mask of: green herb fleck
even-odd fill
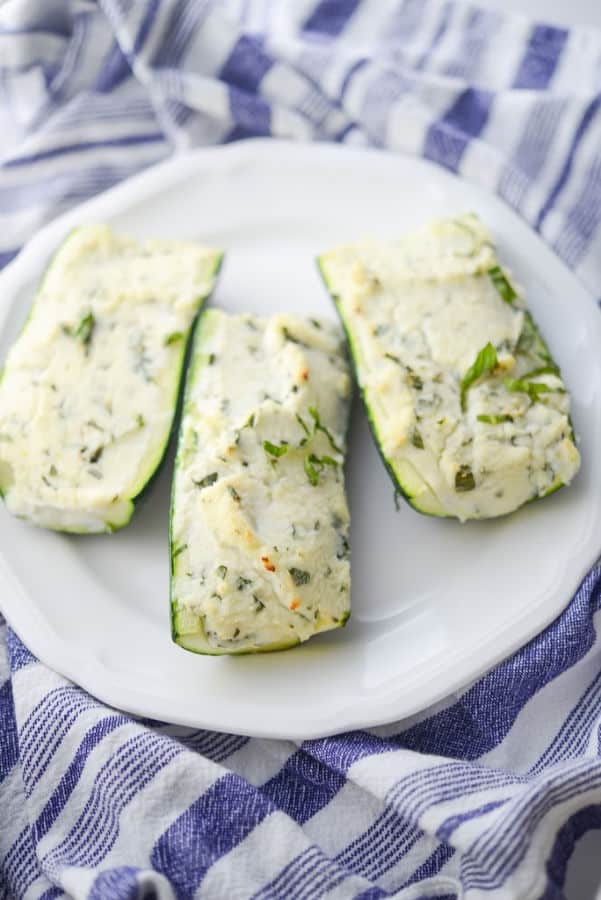
[[[529,397],[532,403],[536,403],[539,399],[540,395],[546,393],[565,393],[564,388],[554,388],[543,382],[533,382],[522,379],[515,379],[507,378],[504,382],[506,389],[510,392],[526,393]]]
[[[95,463],[99,461],[102,456],[104,450],[104,446],[99,446],[90,457],[90,463]]]
[[[423,381],[420,376],[409,370],[408,374],[407,379],[409,383],[415,390],[420,391],[423,389]]]
[[[255,603],[255,608],[257,613],[262,611],[265,607],[265,605],[259,598],[256,594],[253,594],[253,599]]]
[[[414,429],[411,436],[411,442],[413,446],[419,449],[424,449],[424,444],[423,439],[420,433],[417,429]]]
[[[385,352],[384,355],[385,357],[398,365],[402,366],[403,365],[399,357],[388,352]]]
[[[455,476],[455,490],[458,492],[467,492],[472,490],[476,487],[473,473],[471,469],[468,465],[461,465]]]
[[[468,370],[462,379],[460,387],[461,394],[460,395],[461,408],[464,412],[466,408],[467,391],[480,378],[491,373],[494,370],[498,363],[496,350],[493,345],[489,342],[481,349],[472,365]]]
[[[87,348],[91,342],[96,322],[92,313],[87,313],[76,326],[63,325],[62,329],[64,333],[81,341],[83,345]]]
[[[165,337],[163,342],[164,346],[169,346],[181,340],[184,336],[182,332],[172,332]]]
[[[240,575],[237,580],[236,586],[238,591],[242,591],[251,584],[252,584],[252,580],[246,578]]]
[[[225,565],[221,565],[217,567],[216,572],[217,574],[222,580],[226,578],[228,570],[226,566]]]
[[[55,465],[51,465],[49,472],[49,475],[53,477],[57,476],[58,472],[56,467]]]
[[[500,424],[507,422],[513,422],[514,420],[512,415],[508,414],[504,414],[490,415],[482,414],[477,416],[477,420],[484,423],[493,425]]]
[[[208,359],[208,364],[211,366],[215,363],[216,357],[215,353],[210,353]]]
[[[318,410],[314,407],[309,407],[308,410],[314,421],[314,428],[315,432],[320,431],[326,436],[333,450],[338,453],[342,454],[342,450],[337,445],[330,432],[321,422]]]
[[[228,488],[228,490],[233,500],[238,503],[242,500],[240,496],[234,487],[230,485]]]
[[[306,437],[310,437],[310,431],[307,425],[300,415],[296,413],[296,419],[299,424],[305,433]]]
[[[179,556],[186,548],[187,550],[188,544],[186,543],[177,547],[173,550],[172,557],[173,560]]]
[[[263,444],[264,451],[272,457],[279,458],[286,454],[289,448],[288,444],[284,443],[280,445],[276,445],[266,439]]]
[[[145,419],[143,415],[139,413],[136,417],[136,423],[138,428],[143,428],[145,425]]]
[[[560,369],[554,364],[549,364],[547,365],[541,366],[525,373],[521,378],[521,380],[525,380],[547,374],[556,376],[560,376]]]
[[[218,479],[218,473],[213,472],[196,482],[193,478],[193,483],[198,487],[202,489],[212,486]]]
[[[505,302],[512,304],[517,297],[517,294],[504,273],[500,266],[496,266],[488,270],[488,275],[497,291]]]
[[[296,586],[300,586],[308,584],[311,580],[311,576],[309,572],[305,570],[298,569],[293,567],[289,569],[289,573],[293,581]]]
[[[317,486],[319,479],[319,473],[312,461],[312,456],[306,456],[304,462],[304,469],[309,481],[312,486]]]

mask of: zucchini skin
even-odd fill
[[[442,518],[476,519],[495,518],[510,514],[521,506],[550,495],[572,480],[579,467],[579,455],[575,445],[573,426],[565,402],[552,399],[565,392],[560,372],[538,327],[523,301],[523,297],[494,257],[494,247],[491,242],[476,243],[486,233],[475,217],[470,216],[460,220],[438,223],[442,228],[459,227],[474,235],[475,254],[465,265],[466,285],[481,304],[479,316],[493,302],[492,322],[479,320],[477,336],[507,328],[508,307],[518,330],[513,332],[515,344],[504,341],[496,344],[500,355],[495,357],[495,368],[489,380],[487,372],[470,376],[476,362],[470,368],[444,369],[445,363],[435,356],[417,356],[418,360],[426,359],[425,370],[413,360],[412,353],[425,353],[413,318],[423,309],[432,317],[424,328],[434,327],[429,333],[438,341],[441,333],[432,299],[440,297],[449,275],[439,276],[443,287],[431,293],[423,293],[428,277],[423,265],[428,256],[402,257],[398,271],[392,262],[392,246],[369,243],[338,248],[317,258],[317,267],[323,283],[332,299],[348,340],[354,375],[359,388],[371,433],[381,458],[398,494],[417,512]],[[383,356],[405,368],[405,380],[416,384],[413,390],[413,431],[405,431],[404,443],[389,457],[380,438],[380,426],[385,423],[388,443],[406,420],[406,406],[399,405],[398,426],[390,402],[398,389],[388,387],[387,410],[379,418],[370,407],[370,393],[379,402],[378,394],[373,394],[390,376],[380,365],[389,363]],[[428,444],[428,435],[433,436],[434,414],[422,412],[426,404],[436,409],[442,425],[447,422],[446,429],[461,421],[462,438],[467,433],[477,450],[473,457],[482,468],[474,469],[475,481],[470,467],[458,464],[472,461],[467,453],[449,458],[440,456],[431,454],[438,443]],[[510,435],[518,435],[518,443],[511,445],[518,448],[494,458],[492,477],[485,469],[489,456],[496,454],[498,446],[508,447]],[[508,399],[504,410],[494,409],[504,398],[516,398],[516,392],[528,393],[530,409],[519,412],[520,404]],[[477,388],[484,384],[472,407],[464,407],[464,383],[468,377],[466,392],[475,380]],[[523,446],[519,442],[521,434],[527,434],[532,443],[527,462],[516,462]],[[404,303],[405,283],[418,285],[414,292],[408,295],[409,312],[396,312],[395,304]],[[443,483],[451,461],[457,460],[454,493],[449,482]],[[432,391],[433,384],[425,379],[432,378],[433,366],[441,366],[435,381],[441,380],[443,391]],[[454,266],[453,276],[459,274],[462,263],[448,261],[465,255],[459,253],[448,256],[443,265]],[[542,418],[541,411],[548,405],[543,401],[535,413],[532,409],[544,391],[542,401],[552,398]],[[461,383],[461,412],[457,415],[459,404],[452,394]],[[496,351],[487,336],[475,352],[479,356],[487,340],[494,355]],[[471,482],[467,487],[459,480],[465,469]],[[491,408],[482,408],[483,398],[495,398]],[[455,297],[459,296],[459,312],[464,309],[462,295],[456,287]],[[433,405],[446,396],[451,398],[450,405]],[[506,421],[512,424],[495,433],[493,428]],[[391,273],[402,272],[405,264],[406,282]],[[419,459],[425,441],[430,454]],[[506,365],[513,377],[502,377]],[[506,416],[488,415],[497,412],[512,413]],[[550,465],[540,462],[542,453]],[[433,471],[433,458],[438,466],[438,472]],[[548,437],[554,428],[558,437]],[[482,466],[483,446],[487,456]],[[505,499],[492,501],[492,490],[496,497]],[[394,323],[399,314],[398,332]],[[491,293],[498,298],[491,302]],[[413,264],[419,274],[413,274]],[[446,310],[442,322],[447,322]],[[418,451],[408,446],[412,442]],[[466,494],[478,488],[474,495]],[[415,241],[417,234],[408,237]],[[415,253],[415,244],[409,245]],[[378,306],[380,297],[384,306]],[[452,303],[447,295],[445,302]]]
[[[147,496],[159,473],[166,456],[169,445],[176,428],[176,413],[183,383],[186,354],[190,345],[190,338],[200,309],[213,290],[223,258],[223,252],[201,250],[207,263],[206,275],[210,285],[208,290],[203,289],[188,308],[196,307],[192,317],[182,332],[181,346],[174,347],[171,353],[173,363],[169,362],[169,372],[178,372],[174,379],[170,402],[172,413],[163,440],[152,448],[152,453],[145,461],[148,465],[146,478],[142,481],[138,473],[134,490],[129,497],[126,490],[121,496],[114,516],[107,506],[100,506],[88,513],[83,506],[79,514],[76,506],[62,507],[58,498],[56,506],[40,503],[31,507],[31,513],[11,509],[17,517],[50,530],[79,535],[105,533],[111,533],[125,527],[130,521],[137,507]],[[44,307],[39,305],[55,266],[60,263],[63,254],[68,255],[73,241],[77,241],[80,237],[84,243],[84,267],[88,261],[85,255],[85,243],[93,233],[98,232],[102,242],[104,233],[110,235],[110,240],[115,240],[115,247],[125,246],[128,241],[113,235],[108,226],[79,226],[72,229],[54,252],[38,285],[37,291],[15,343],[28,333],[37,315],[48,315]],[[10,360],[10,355],[0,373],[0,390],[6,377]],[[0,495],[6,501],[12,484],[1,484]],[[156,248],[165,247],[176,242],[156,242]],[[96,321],[98,314],[92,305],[92,318]],[[154,425],[154,435],[162,434]],[[129,241],[131,248],[136,242]]]
[[[198,310],[192,322],[186,338],[184,350],[181,356],[179,367],[176,403],[169,432],[166,438],[163,449],[155,469],[144,486],[132,500],[136,508],[146,500],[163,469],[170,448],[176,442],[184,397],[184,386],[187,368],[190,359],[196,331],[200,318],[207,307],[217,283],[225,257],[224,252],[216,255],[214,270],[212,274],[214,279],[213,288],[211,292],[199,298]]]
[[[359,392],[371,435],[378,454],[395,488],[395,498],[401,496],[414,510],[423,515],[441,518],[452,518],[451,514],[443,511],[437,512],[432,512],[422,509],[418,504],[414,496],[410,494],[398,477],[393,467],[383,451],[375,422],[368,403],[365,392],[358,376],[359,361],[357,352],[349,326],[343,313],[338,295],[333,292],[323,266],[322,259],[318,258],[316,262],[319,274],[333,302],[348,343],[350,360],[356,383]]]
[[[218,335],[219,346],[209,344],[214,329],[219,329],[222,325],[217,317],[236,319],[242,319],[246,317],[228,317],[221,313],[210,309],[206,309],[201,312],[198,320],[187,372],[178,450],[175,463],[171,492],[169,531],[170,583],[170,624],[172,641],[183,649],[200,655],[217,656],[245,655],[286,650],[299,645],[306,637],[300,637],[293,632],[289,640],[282,634],[283,639],[273,640],[251,646],[247,643],[237,646],[227,638],[223,638],[223,646],[214,638],[210,640],[206,635],[203,614],[183,605],[179,597],[182,569],[179,573],[180,579],[178,584],[177,577],[176,562],[182,551],[193,544],[194,537],[189,538],[187,530],[182,531],[181,521],[189,521],[190,513],[188,508],[187,519],[180,518],[179,531],[176,535],[176,513],[178,505],[178,491],[184,489],[183,474],[181,486],[178,486],[178,476],[182,470],[183,460],[186,460],[186,479],[190,472],[190,453],[194,461],[194,451],[190,451],[190,444],[186,442],[186,435],[191,427],[202,436],[202,426],[195,417],[186,421],[186,410],[202,410],[201,401],[198,391],[198,379],[202,377],[204,370],[213,365],[214,354],[208,351],[215,350],[217,360],[222,361],[227,350],[222,332]],[[242,568],[230,569],[230,578],[234,572],[253,578],[250,557],[241,563]],[[320,631],[344,626],[350,614],[347,610],[335,624],[318,626]],[[207,456],[202,458],[203,467],[213,470],[213,446],[207,446]],[[254,471],[252,461],[251,468],[245,471],[262,486],[260,471]],[[220,555],[207,561],[209,571],[214,570],[221,558]],[[267,604],[267,615],[269,614],[271,599],[260,591],[260,582],[259,593]],[[193,559],[186,554],[186,564],[195,569]],[[209,392],[206,396],[212,396],[206,385],[201,389]],[[243,456],[247,459],[251,459],[247,449]],[[273,320],[254,320],[255,322],[266,323]],[[203,439],[198,437],[199,446],[203,447]],[[310,569],[310,560],[305,558],[306,565]],[[226,358],[222,365],[228,368],[228,362]],[[345,432],[348,425],[348,416],[345,420]],[[220,474],[220,478],[225,480],[228,475]],[[206,597],[206,592],[204,588],[200,593]],[[261,413],[258,407],[256,413],[259,418]],[[196,535],[196,543],[202,538]],[[211,504],[220,502],[212,499]],[[258,534],[262,527],[258,524]],[[255,417],[254,411],[252,415],[253,421]],[[244,441],[241,447],[244,451]],[[270,384],[265,382],[266,388]],[[200,584],[204,584],[204,577]]]

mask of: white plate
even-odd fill
[[[378,457],[359,405],[354,408],[347,479],[352,513],[353,612],[348,626],[288,652],[229,659],[195,656],[171,644],[169,629],[167,531],[170,461],[129,528],[113,536],[71,537],[36,530],[0,511],[0,604],[10,622],[37,657],[114,707],[176,723],[253,735],[302,739],[396,720],[414,713],[463,686],[525,643],[560,613],[601,548],[601,401],[601,316],[584,289],[533,232],[498,199],[428,163],[377,152],[328,146],[251,141],[197,152],[156,167],[52,223],[34,239],[1,278],[0,354],[4,355],[26,313],[37,281],[53,249],[76,223],[107,221],[133,235],[195,238],[226,249],[227,256],[214,302],[230,311],[277,312],[335,315],[312,260],[320,249],[367,234],[394,235],[437,216],[474,209],[493,228],[503,257],[526,287],[532,308],[573,391],[573,414],[583,456],[583,469],[572,487],[500,521],[462,525],[421,516],[405,505],[395,513],[392,485]]]

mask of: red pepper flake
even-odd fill
[[[270,561],[269,556],[261,556],[261,560],[265,569],[270,572],[275,572],[276,568],[274,564]]]
[[[300,371],[299,375],[301,380],[305,382],[309,380],[309,373],[308,369],[304,368]]]
[[[300,605],[300,601],[298,599],[294,598],[291,602],[289,606],[289,609],[293,611],[297,609]]]

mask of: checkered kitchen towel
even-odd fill
[[[105,706],[40,664],[5,624],[0,635],[0,898],[252,898],[291,900],[326,898],[561,898],[569,854],[580,834],[601,826],[601,643],[594,630],[601,622],[601,568],[593,569],[562,616],[529,645],[462,694],[414,722],[295,745],[138,722]],[[583,27],[566,31],[453,0],[40,0],[0,0],[0,262],[7,263],[40,225],[75,203],[184,148],[258,135],[372,144],[427,157],[494,190],[529,221],[598,297],[601,292],[601,33]]]

